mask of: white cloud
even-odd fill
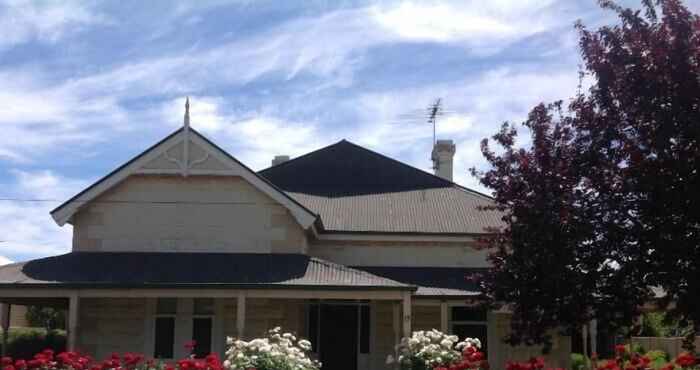
[[[458,42],[473,47],[472,52],[479,54],[486,54],[499,50],[508,43],[550,29],[561,22],[561,18],[548,10],[554,1],[548,0],[526,1],[475,1],[450,2],[403,2],[387,7],[375,7],[372,12],[373,18],[379,25],[402,40],[438,42]]]
[[[576,66],[572,67],[551,70],[550,66],[523,66],[519,69],[499,68],[483,74],[480,78],[457,81],[447,84],[436,84],[409,89],[391,90],[375,93],[364,94],[350,104],[357,105],[360,118],[358,123],[345,133],[352,140],[430,172],[431,168],[430,155],[432,143],[432,127],[422,119],[406,122],[397,118],[412,108],[427,107],[436,97],[442,97],[446,110],[455,112],[440,119],[437,126],[437,139],[453,139],[457,145],[454,166],[454,182],[486,192],[468,172],[471,167],[483,168],[486,164],[480,151],[480,140],[493,135],[504,121],[520,122],[524,121],[530,109],[541,102],[549,102],[570,97],[576,92],[577,81]],[[505,91],[517,91],[517,94],[504,94]],[[407,107],[405,102],[412,102],[413,107]]]
[[[0,256],[0,266],[3,265],[5,265],[13,263],[15,261],[13,261],[8,258],[4,256]]]
[[[87,184],[83,181],[59,176],[50,171],[38,171],[34,172],[14,171],[14,182],[5,185],[6,193],[12,191],[16,198],[23,199],[54,199],[58,201],[46,202],[4,201],[0,202],[0,217],[3,221],[0,225],[0,235],[4,235],[0,244],[0,255],[41,256],[62,253],[69,251],[71,246],[71,226],[58,227],[48,213],[63,200],[75,194]]]
[[[402,3],[391,7],[371,7],[333,11],[320,16],[294,19],[254,35],[238,35],[234,41],[219,44],[204,50],[194,49],[116,65],[104,71],[75,77],[69,80],[53,82],[50,71],[28,70],[0,72],[5,87],[0,94],[0,122],[10,134],[0,138],[0,157],[16,161],[27,161],[57,145],[73,142],[93,142],[101,140],[115,131],[132,129],[147,119],[157,119],[163,116],[142,116],[147,113],[132,110],[127,114],[124,103],[141,98],[159,99],[188,94],[203,95],[196,111],[202,129],[217,130],[227,123],[216,119],[225,114],[212,110],[222,105],[221,101],[207,103],[207,92],[218,87],[242,86],[255,80],[273,75],[278,78],[289,80],[303,74],[316,77],[316,81],[303,88],[311,94],[321,94],[325,89],[350,87],[354,80],[354,74],[366,61],[366,55],[372,47],[409,40],[460,41],[478,47],[473,50],[493,50],[545,28],[557,18],[545,9],[550,2],[516,5],[493,1],[485,5],[480,2],[452,5]],[[15,9],[30,9],[29,13],[68,14],[63,25],[104,21],[76,3],[59,3],[67,9],[49,11],[33,3],[13,3]],[[179,121],[181,108],[173,118]]]
[[[0,4],[0,49],[34,40],[43,42],[54,43],[69,33],[78,31],[89,25],[100,24],[111,22],[108,18],[87,8],[84,3],[73,1],[48,1],[8,0]]]

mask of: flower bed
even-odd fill
[[[62,352],[56,355],[53,350],[47,349],[35,355],[29,360],[20,359],[14,360],[10,357],[3,357],[0,361],[2,365],[2,370],[26,370],[30,369],[53,370],[224,370],[219,358],[215,354],[211,354],[203,359],[196,359],[190,357],[171,363],[151,359],[146,360],[144,356],[136,353],[114,354],[102,361],[95,361],[91,357],[82,355],[77,352]]]
[[[626,345],[617,345],[615,348],[615,357],[612,359],[598,359],[596,355],[593,355],[589,362],[583,359],[582,364],[578,365],[578,370],[584,370],[589,366],[596,370],[700,370],[700,362],[692,353],[681,353],[674,359],[667,361],[666,355],[660,351],[650,351],[644,354],[633,351]],[[522,362],[514,362],[510,361],[506,363],[506,370],[540,370],[546,368],[545,362],[543,358],[533,358],[528,361]]]
[[[138,353],[113,354],[107,359],[97,361],[88,356],[75,352],[62,352],[56,355],[53,350],[48,349],[36,354],[29,360],[4,357],[0,359],[2,370],[187,370],[319,370],[322,365],[318,362],[310,359],[307,353],[311,348],[311,343],[303,339],[297,339],[292,333],[282,333],[280,327],[269,331],[267,337],[252,340],[248,342],[228,338],[229,348],[226,352],[226,360],[222,363],[217,355],[212,353],[201,359],[194,358],[194,354],[177,361],[171,362],[149,359]],[[184,347],[192,354],[197,343],[192,341],[187,343]]]
[[[448,335],[434,329],[429,331],[419,331],[413,332],[411,338],[403,338],[397,349],[397,357],[390,356],[387,360],[388,364],[398,363],[402,369],[413,370],[422,370],[426,369],[445,370],[488,369],[488,364],[484,355],[480,350],[481,346],[479,339],[469,338],[459,342],[458,337],[453,335]]]

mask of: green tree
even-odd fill
[[[30,326],[45,328],[48,332],[58,329],[64,329],[66,321],[64,311],[49,307],[35,306],[27,306],[26,318]]]

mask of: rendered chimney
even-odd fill
[[[288,155],[278,155],[274,157],[272,161],[272,166],[275,166],[290,160],[290,156]]]
[[[456,146],[452,140],[437,140],[434,146],[431,156],[434,165],[435,175],[447,180],[452,181],[453,179],[453,160],[456,150]]]

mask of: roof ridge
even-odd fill
[[[445,179],[441,177],[411,165],[381,153],[357,144],[346,140],[342,139],[347,143],[370,153],[384,158],[397,163],[403,166],[420,172],[431,176],[435,178],[443,181],[451,185],[464,191],[473,193],[476,195],[482,196],[491,200],[495,199],[492,197],[462,185],[458,184],[453,181]]]
[[[262,173],[271,169],[274,168],[276,169],[282,167],[299,160],[318,153],[319,152],[329,149],[340,144],[344,142],[349,143],[346,139],[342,139],[339,141],[311,151],[304,154],[300,156],[292,158],[284,162],[274,165],[268,167],[258,171],[258,173],[262,175]]]

